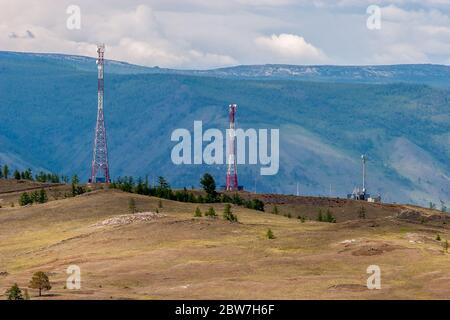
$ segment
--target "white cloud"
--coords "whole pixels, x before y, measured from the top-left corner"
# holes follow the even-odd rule
[[[320,63],[325,61],[328,59],[322,51],[306,41],[303,37],[291,34],[284,34],[276,35],[274,34],[269,37],[259,37],[255,39],[255,43],[263,50],[267,50],[273,53],[275,59],[284,63]]]
[[[373,57],[373,64],[403,64],[426,63],[430,63],[430,61],[425,53],[419,49],[413,46],[407,44],[403,44],[399,43],[388,46],[383,51],[375,53]]]
[[[347,64],[409,63],[428,62],[439,63],[450,61],[450,8],[447,0],[344,0],[333,1],[323,0],[216,0],[212,1],[196,0],[102,0],[94,2],[86,0],[76,0],[82,12],[82,29],[76,32],[66,29],[66,8],[73,4],[73,0],[42,0],[38,1],[24,0],[0,0],[0,50],[44,52],[56,52],[94,56],[96,42],[107,43],[107,57],[152,66],[183,68],[207,68],[240,64],[277,63],[311,64],[318,63]],[[382,8],[382,30],[370,31],[366,28],[366,7],[371,4],[379,4]]]

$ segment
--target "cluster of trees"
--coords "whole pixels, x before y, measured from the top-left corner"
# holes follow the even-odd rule
[[[23,206],[35,203],[45,203],[48,201],[48,197],[46,192],[44,189],[40,189],[30,193],[30,194],[26,192],[22,193],[19,199],[19,203],[22,207]]]
[[[12,173],[12,177],[17,180],[25,180],[36,181],[44,183],[48,182],[51,183],[59,183],[63,181],[68,184],[68,176],[61,176],[61,178],[58,174],[50,173],[40,172],[33,177],[32,169],[29,168],[23,171],[16,170]],[[11,177],[10,174],[11,172],[9,167],[6,164],[2,166],[4,167],[0,167],[0,178],[4,178],[7,179]]]
[[[17,180],[33,180],[32,171],[31,169],[27,169],[27,170],[21,172],[16,169],[13,174],[14,178]]]
[[[51,290],[52,287],[47,274],[41,271],[37,271],[39,272],[34,273],[31,280],[30,279],[29,288],[37,289],[40,297],[42,294],[42,290],[47,290],[45,291]],[[30,298],[27,289],[21,290],[16,282],[12,287],[8,289],[5,293],[7,300],[29,300]]]
[[[181,202],[200,203],[230,203],[256,210],[264,211],[264,203],[258,199],[253,199],[249,200],[243,199],[236,193],[231,196],[223,193],[221,194],[216,191],[216,184],[213,177],[207,173],[201,178],[200,182],[206,195],[201,194],[197,195],[191,192],[186,189],[173,191],[164,177],[159,177],[157,185],[153,186],[149,186],[148,177],[144,181],[141,177],[136,180],[131,177],[118,178],[110,184],[110,188],[115,188],[126,192],[157,197]]]
[[[24,191],[19,198],[19,205],[24,206],[36,203],[42,204],[48,202],[48,197],[47,193],[44,189],[40,189],[29,193]],[[64,197],[74,197],[82,194],[88,191],[84,186],[80,185],[79,179],[77,175],[72,176],[71,189],[71,193],[65,193]]]
[[[62,180],[64,183],[68,183],[68,177],[66,176],[61,176],[61,178],[58,174],[50,173],[46,173],[42,171],[35,175],[35,180],[38,182],[45,183],[49,182],[50,183],[60,183]]]
[[[222,215],[224,220],[226,220],[230,222],[238,222],[238,217],[234,214],[232,213],[231,208],[231,204],[227,203],[224,208],[223,215]],[[213,218],[217,218],[218,216],[216,213],[215,209],[213,207],[209,207],[207,211],[204,213],[205,217]],[[194,217],[202,217],[202,213],[200,209],[197,207],[194,214]]]

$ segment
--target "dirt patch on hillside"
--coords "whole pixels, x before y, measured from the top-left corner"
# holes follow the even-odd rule
[[[395,250],[397,249],[401,249],[402,247],[391,245],[387,243],[382,243],[378,244],[374,243],[369,245],[364,245],[352,252],[352,255],[357,256],[371,256],[380,255],[386,252],[390,252]]]
[[[445,224],[450,224],[450,215],[446,214],[434,213],[410,209],[406,209],[399,212],[396,216],[396,218],[402,220],[415,223],[429,223],[442,225]]]
[[[137,222],[146,221],[152,221],[166,216],[158,213],[150,212],[142,212],[140,213],[122,215],[116,216],[102,221],[92,226],[94,227],[113,226],[118,226],[125,225]]]

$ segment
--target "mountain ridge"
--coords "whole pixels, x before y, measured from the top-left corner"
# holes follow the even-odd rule
[[[250,79],[297,80],[328,82],[373,83],[394,83],[398,82],[434,85],[442,87],[450,87],[450,66],[435,64],[405,64],[383,65],[298,65],[282,64],[238,65],[234,66],[201,70],[189,69],[178,69],[162,68],[157,66],[149,67],[116,60],[105,60],[110,73],[127,74],[157,73],[234,78]],[[0,51],[0,57],[11,55],[22,57],[38,58],[71,61],[78,64],[79,70],[88,71],[92,69],[90,66],[97,58],[78,55],[72,55],[56,53],[27,53],[8,51]]]

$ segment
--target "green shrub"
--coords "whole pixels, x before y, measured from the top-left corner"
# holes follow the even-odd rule
[[[7,300],[24,300],[24,298],[22,294],[22,290],[20,289],[16,283],[15,283],[10,289],[6,290],[5,294],[7,298]]]
[[[238,222],[238,220],[237,216],[232,213],[231,210],[231,206],[230,204],[226,204],[224,209],[223,216],[224,219],[231,222]]]
[[[332,214],[330,210],[328,209],[325,217],[324,222],[335,223],[336,223],[336,219],[335,218]]]
[[[271,229],[268,229],[267,234],[266,232],[266,237],[269,239],[275,239],[275,237]]]
[[[208,211],[205,214],[206,217],[215,218],[217,217],[217,215],[214,208],[213,207],[209,207]]]
[[[246,201],[245,205],[247,208],[255,210],[264,212],[264,204],[261,200],[257,199],[252,199],[254,200]]]
[[[23,192],[25,193],[22,193],[19,199],[19,204],[22,206],[29,205],[27,204],[32,204],[33,202],[32,198],[30,196],[27,192]]]
[[[200,209],[199,208],[198,206],[195,211],[194,217],[202,217],[202,213]]]

